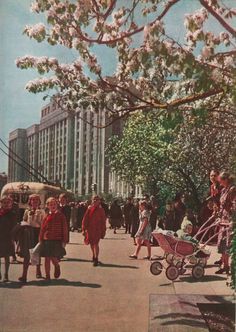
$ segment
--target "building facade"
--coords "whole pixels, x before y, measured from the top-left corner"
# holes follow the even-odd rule
[[[18,181],[26,181],[29,177],[30,174],[27,171],[26,165],[24,161],[22,160],[28,161],[28,156],[27,137],[27,133],[25,129],[17,129],[15,130],[9,134],[9,151],[8,174],[8,180],[9,182]]]
[[[8,181],[45,181],[46,179],[50,182],[59,184],[63,187],[71,190],[79,196],[90,194],[95,185],[97,193],[109,193],[114,195],[127,196],[130,191],[129,186],[123,183],[115,174],[111,172],[105,152],[108,145],[109,138],[113,135],[121,135],[123,125],[122,121],[118,120],[104,129],[107,119],[106,113],[102,110],[95,111],[91,108],[83,109],[77,109],[74,114],[70,114],[64,111],[60,106],[60,101],[55,98],[41,110],[41,118],[39,124],[35,124],[26,129],[17,129],[9,134],[9,145],[11,153],[9,159],[9,174]],[[19,157],[24,159],[27,163],[23,163]]]
[[[2,189],[7,182],[7,174],[5,172],[1,172],[3,173],[0,173],[0,193]]]

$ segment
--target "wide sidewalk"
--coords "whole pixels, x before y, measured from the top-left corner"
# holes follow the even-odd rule
[[[135,249],[131,238],[122,229],[115,235],[109,229],[105,239],[101,241],[101,251],[100,258],[104,265],[92,267],[90,248],[84,245],[82,235],[78,233],[71,233],[71,240],[67,248],[67,258],[61,262],[62,275],[60,280],[53,280],[49,286],[45,280],[35,280],[35,267],[30,267],[27,285],[22,286],[17,280],[22,270],[22,264],[12,264],[10,268],[10,283],[5,284],[0,281],[0,332],[54,332],[115,331],[126,332],[130,331],[143,332],[148,331],[149,303],[149,294],[183,294],[232,295],[232,290],[226,286],[226,275],[215,275],[216,267],[210,264],[206,270],[206,274],[202,280],[197,282],[192,279],[191,275],[187,274],[172,282],[167,279],[164,272],[157,276],[153,276],[149,270],[151,263],[141,258],[146,255],[146,247],[141,248],[140,259],[134,261],[128,257]],[[209,263],[211,264],[219,257],[213,247]],[[161,254],[161,249],[156,247],[152,249],[152,254]]]

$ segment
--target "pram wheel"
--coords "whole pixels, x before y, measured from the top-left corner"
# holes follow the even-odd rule
[[[203,277],[205,272],[205,271],[204,267],[198,264],[196,265],[192,268],[192,276],[196,279],[198,280],[199,279]]]
[[[168,279],[173,281],[173,280],[177,279],[179,275],[179,271],[177,267],[172,265],[170,265],[166,270],[166,275]]]
[[[168,264],[172,264],[173,261],[173,257],[175,257],[171,254],[167,254],[166,257],[166,261]]]
[[[163,267],[161,263],[157,261],[156,261],[152,263],[150,267],[150,272],[154,275],[159,275],[162,271]]]
[[[182,261],[177,261],[175,265],[178,269],[181,269],[183,264]]]
[[[203,267],[205,267],[207,264],[207,259],[205,258],[200,258],[198,264],[202,266]]]

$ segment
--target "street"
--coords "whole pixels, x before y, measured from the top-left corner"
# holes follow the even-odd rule
[[[27,285],[21,285],[17,280],[22,271],[22,264],[11,264],[9,276],[10,282],[5,284],[1,281],[0,286],[1,305],[0,310],[0,332],[33,332],[112,331],[124,332],[129,331],[143,332],[148,331],[149,307],[149,294],[190,294],[229,295],[233,292],[226,285],[226,275],[215,276],[216,268],[211,265],[206,269],[206,274],[201,282],[193,282],[192,276],[187,274],[179,278],[174,282],[170,282],[163,271],[159,276],[153,276],[149,270],[150,262],[142,259],[146,254],[146,248],[142,247],[139,260],[133,260],[128,257],[134,250],[133,240],[121,228],[116,235],[111,230],[107,230],[106,238],[100,242],[100,259],[103,264],[97,267],[92,266],[89,246],[84,246],[82,234],[75,232],[70,234],[70,242],[67,246],[67,256],[61,263],[61,279],[54,280],[49,284],[44,280],[36,280],[35,275],[35,267],[29,267],[28,280]],[[215,248],[214,248],[208,264],[212,264],[218,257],[215,253]],[[152,249],[152,254],[161,254],[161,250],[156,247]],[[44,276],[44,267],[41,268]],[[2,273],[4,268],[2,263]]]

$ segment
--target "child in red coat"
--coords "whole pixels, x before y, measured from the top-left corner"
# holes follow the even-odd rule
[[[58,204],[56,198],[51,197],[47,200],[46,204],[49,211],[48,215],[44,219],[40,232],[39,239],[41,246],[40,256],[45,257],[45,264],[46,280],[50,281],[50,262],[52,262],[55,267],[54,276],[55,278],[59,278],[61,272],[58,257],[65,256],[65,247],[68,240],[68,232],[66,219],[64,215],[58,209]]]

